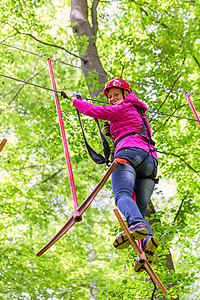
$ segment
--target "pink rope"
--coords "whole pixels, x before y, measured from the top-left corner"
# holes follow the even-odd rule
[[[191,101],[189,92],[188,91],[185,95],[185,96],[188,101],[191,108],[196,119],[197,120],[199,121],[198,124],[200,128],[200,120],[195,108],[192,101]]]
[[[142,240],[139,240],[137,241],[138,245],[143,252],[143,249]],[[133,191],[133,199],[135,202],[136,204],[136,200],[135,189]]]
[[[64,150],[67,166],[68,170],[70,185],[73,199],[74,207],[75,211],[78,207],[78,204],[76,192],[73,175],[70,159],[67,143],[64,126],[59,101],[57,92],[54,91],[56,91],[56,87],[54,75],[52,66],[51,62],[51,58],[48,58],[48,63],[50,74],[52,84],[54,92],[55,101],[58,115],[60,128],[61,132],[62,139]]]

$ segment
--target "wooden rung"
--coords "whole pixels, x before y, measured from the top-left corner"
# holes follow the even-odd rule
[[[42,255],[45,252],[56,242],[73,226],[76,222],[80,222],[82,219],[82,215],[86,210],[92,202],[98,193],[106,182],[113,171],[116,167],[118,162],[114,161],[113,162],[103,177],[91,193],[81,204],[73,213],[72,215],[63,226],[49,242],[39,250],[36,254],[38,256]]]
[[[118,209],[116,208],[114,209],[113,209],[116,216],[124,232],[125,233],[134,249],[140,260],[140,263],[143,264],[143,265],[150,276],[156,285],[160,288],[163,293],[164,294],[168,294],[167,290],[166,289],[157,276],[153,270],[153,269],[148,261],[145,256],[145,254],[140,248],[133,237],[132,237],[131,233],[125,223]]]
[[[1,141],[0,146],[0,152],[1,152],[5,145],[7,141],[7,139],[5,138]]]

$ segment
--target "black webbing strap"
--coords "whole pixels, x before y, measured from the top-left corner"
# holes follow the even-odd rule
[[[149,149],[151,144],[152,145],[155,146],[155,142],[152,140],[149,128],[146,121],[144,114],[145,110],[140,107],[136,105],[133,106],[135,107],[142,118],[142,127],[140,133],[138,134],[134,132],[132,132],[128,133],[121,137],[119,139],[115,144],[116,147],[118,143],[123,139],[129,136],[130,136],[134,135],[143,137],[148,143],[149,145]],[[145,127],[147,128],[148,138],[145,136]]]
[[[149,139],[148,139],[145,137],[148,141],[149,144],[155,146],[155,142],[152,140],[150,131],[148,126],[144,115],[143,114],[141,115],[142,117],[144,127],[146,127]],[[144,137],[143,134],[142,136]]]
[[[101,130],[98,120],[99,119],[94,119],[97,125],[97,129],[98,128],[102,143],[103,147],[103,151],[106,159],[109,159],[110,153],[110,148],[108,143],[104,135]]]
[[[91,147],[87,141],[86,137],[82,123],[80,116],[80,113],[77,109],[77,113],[79,121],[84,139],[86,147],[90,156],[95,163],[99,164],[103,164],[105,163],[109,166],[111,162],[109,159],[110,153],[110,148],[108,143],[100,128],[98,120],[94,118],[95,121],[97,125],[101,139],[102,144],[103,146],[103,150],[105,157],[99,153],[98,153]],[[81,93],[73,92],[75,93],[73,93],[75,97],[81,100],[83,100]],[[69,99],[69,98],[65,92],[63,91],[61,91],[61,95],[65,98]]]
[[[105,157],[99,153],[96,152],[89,144],[86,138],[84,130],[80,116],[80,113],[77,109],[77,113],[79,121],[84,139],[86,147],[90,156],[94,162],[98,164],[102,164],[106,163],[106,165],[108,165],[112,162],[110,161],[109,160],[110,152],[110,148],[108,143],[101,130],[97,119],[94,119],[97,125],[100,135],[103,146],[103,149]]]

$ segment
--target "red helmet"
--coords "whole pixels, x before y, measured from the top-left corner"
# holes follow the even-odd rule
[[[115,78],[117,79],[114,79],[108,82],[107,83],[104,89],[104,93],[107,98],[108,96],[108,90],[113,87],[122,88],[120,89],[129,90],[127,91],[131,92],[131,89],[129,83],[127,81],[120,78]]]

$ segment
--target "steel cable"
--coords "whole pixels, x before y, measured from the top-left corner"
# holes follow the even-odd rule
[[[185,93],[188,92],[181,89],[173,89],[165,87],[160,86],[158,85],[141,82],[132,81],[127,79],[128,82],[134,84],[146,86],[153,87],[165,90],[166,91],[172,91],[180,93]],[[106,75],[95,71],[93,71],[83,67],[73,65],[57,59],[51,58],[52,61],[60,63],[76,68],[90,72],[96,74],[112,79],[113,79],[113,76]],[[1,44],[5,46],[10,47],[14,49],[22,51],[30,54],[35,55],[42,58],[48,59],[50,57],[45,56],[42,54],[40,54],[30,51],[14,46],[1,42],[0,44]],[[190,92],[190,94],[196,95],[200,95],[200,93],[198,93]]]

